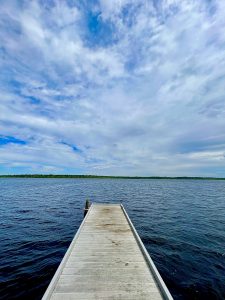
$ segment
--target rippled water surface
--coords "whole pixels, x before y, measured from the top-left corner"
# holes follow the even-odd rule
[[[0,281],[0,299],[41,299],[45,290],[82,220],[84,202],[87,197],[96,202],[122,202],[163,278],[175,299],[225,299],[225,181],[191,180],[146,180],[106,179],[0,179]]]

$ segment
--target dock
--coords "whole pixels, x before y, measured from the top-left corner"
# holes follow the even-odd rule
[[[123,206],[119,204],[92,204],[88,210],[86,215],[48,287],[42,299],[43,300],[148,300],[173,299],[158,271],[142,242]]]

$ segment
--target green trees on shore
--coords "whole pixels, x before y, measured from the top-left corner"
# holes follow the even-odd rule
[[[225,180],[225,178],[207,177],[185,177],[187,176],[179,177],[170,177],[150,176],[142,176],[144,177],[138,176],[111,176],[91,175],[65,175],[58,174],[60,175],[50,174],[21,174],[17,175],[0,175],[0,178],[76,178],[80,179],[84,178],[88,179],[180,179],[209,180]]]

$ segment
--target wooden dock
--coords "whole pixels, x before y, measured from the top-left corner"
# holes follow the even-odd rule
[[[146,300],[173,299],[139,237],[126,212],[123,206],[118,204],[92,204],[55,274],[51,282],[42,299],[43,300],[95,300]]]

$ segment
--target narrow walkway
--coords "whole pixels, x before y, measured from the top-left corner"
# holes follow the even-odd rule
[[[41,300],[73,300],[101,300],[140,300],[149,299],[156,300],[172,298],[141,241],[127,215],[123,207],[119,205],[103,204],[92,204],[87,214],[62,261],[45,294]]]

